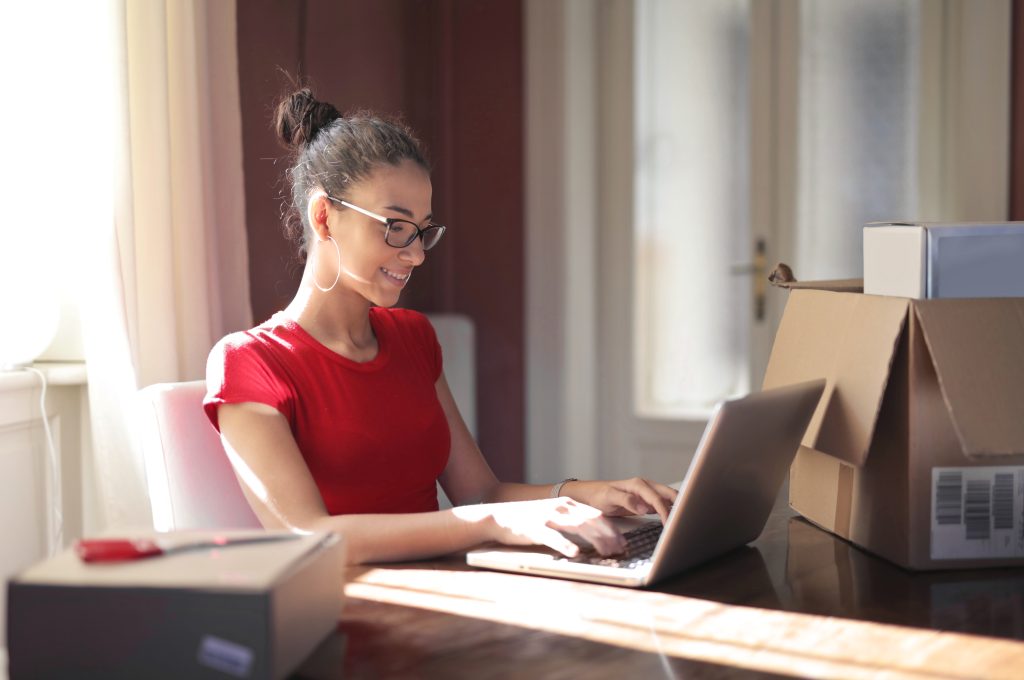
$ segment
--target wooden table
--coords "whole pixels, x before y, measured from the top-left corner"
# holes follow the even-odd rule
[[[497,678],[813,677],[1024,678],[1024,568],[913,574],[870,555],[807,523],[779,502],[762,536],[753,544],[645,591],[468,569],[461,555],[429,562],[349,569],[344,613],[339,628],[295,675],[301,678],[369,678],[392,677]]]

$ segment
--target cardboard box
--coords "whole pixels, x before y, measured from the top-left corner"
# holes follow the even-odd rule
[[[344,553],[342,539],[333,534],[317,534],[273,542],[183,551],[129,562],[85,564],[70,549],[19,574],[8,583],[8,652],[10,679],[47,677],[160,678],[284,678],[337,626],[342,608]],[[179,532],[174,535],[204,536],[211,532]],[[252,532],[221,532],[229,537]]]
[[[793,284],[763,381],[765,389],[825,376],[828,382],[822,402],[807,431],[790,476],[790,505],[810,521],[904,567],[923,570],[1024,564],[1024,298],[919,300],[861,294],[855,282],[828,282],[829,291],[814,283]]]
[[[891,295],[919,299],[1024,296],[1024,222],[989,223],[910,223],[877,222],[866,225],[863,230],[864,291],[868,294]]]

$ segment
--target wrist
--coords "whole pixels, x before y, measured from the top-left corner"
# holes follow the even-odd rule
[[[494,516],[492,504],[478,504],[467,506],[458,506],[450,510],[458,525],[461,532],[465,537],[465,543],[471,545],[495,540],[499,532],[499,526]]]
[[[568,495],[565,490],[566,486],[572,483],[580,481],[576,478],[567,478],[551,486],[550,498],[555,498]]]

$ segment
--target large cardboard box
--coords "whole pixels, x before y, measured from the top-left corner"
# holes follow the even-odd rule
[[[129,562],[85,564],[70,549],[19,574],[8,583],[8,653],[10,678],[68,677],[81,678],[282,678],[302,662],[325,637],[336,629],[342,608],[344,553],[342,540],[335,534],[315,534],[279,541],[183,551]],[[220,535],[241,536],[246,532],[229,532]],[[186,532],[199,538],[202,532]]]
[[[1024,298],[914,300],[861,294],[859,282],[793,283],[764,378],[765,389],[820,377],[828,378],[827,388],[790,472],[790,505],[814,523],[878,555],[910,569],[941,569],[1024,564]]]
[[[1024,222],[978,223],[874,222],[864,226],[863,233],[864,291],[868,294],[893,295],[918,299],[990,297],[1024,297]]]

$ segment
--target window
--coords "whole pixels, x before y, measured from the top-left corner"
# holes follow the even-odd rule
[[[633,243],[634,409],[638,417],[701,420],[715,402],[759,385],[781,307],[765,312],[754,283],[768,274],[754,266],[756,250],[771,264],[784,260],[803,280],[853,278],[862,276],[862,226],[877,219],[994,220],[1006,219],[1010,8],[1009,3],[930,3],[919,0],[865,0],[857,2],[706,0],[645,0],[634,4],[634,115],[635,155]]]
[[[918,0],[862,0],[856,3],[801,2],[799,15],[798,98],[796,252],[792,264],[802,279],[859,278],[862,274],[862,225],[869,221],[918,218],[916,160],[919,91],[918,63],[919,41]]]
[[[635,309],[635,409],[640,416],[703,418],[719,398],[748,391],[747,348],[750,313],[749,280],[735,274],[733,265],[750,260],[749,169],[749,1],[695,0],[684,2],[653,0],[635,4],[635,220],[634,243]]]
[[[2,110],[8,168],[3,185],[4,213],[0,221],[0,298],[6,341],[0,350],[9,360],[30,361],[49,346],[53,359],[83,359],[77,316],[77,296],[84,283],[80,264],[88,255],[100,219],[107,226],[112,218],[113,175],[112,166],[114,118],[114,41],[111,35],[112,3],[42,0],[35,2],[3,4],[0,10],[0,60],[7,100]]]

